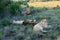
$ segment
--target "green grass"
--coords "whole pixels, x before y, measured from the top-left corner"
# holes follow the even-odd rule
[[[49,32],[42,36],[44,37],[39,36],[41,37],[37,36],[42,34],[40,33],[42,32],[35,34],[34,35],[33,29],[33,25],[12,25],[14,24],[9,25],[11,31],[12,30],[16,32],[14,36],[9,36],[7,37],[9,38],[5,37],[6,38],[2,37],[3,38],[5,39],[1,39],[4,40],[14,40],[16,39],[14,38],[19,39],[20,36],[20,40],[37,40],[35,39],[40,40],[56,40],[57,36],[60,35],[59,32],[60,34],[60,8],[55,9],[51,8],[46,9],[44,8],[31,8],[32,11],[34,11],[36,12],[32,12],[31,15],[32,16],[28,16],[24,15],[26,16],[21,16],[17,17],[18,20],[22,20],[31,19],[33,19],[31,20],[36,19],[38,23],[42,18],[46,18],[48,21],[49,25],[53,26],[52,27],[51,29],[47,30]],[[1,35],[6,36],[2,34],[4,33],[2,33],[3,31],[3,29],[0,33],[0,36],[3,36]]]

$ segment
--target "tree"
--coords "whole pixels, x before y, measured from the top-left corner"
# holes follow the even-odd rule
[[[28,0],[22,1],[23,0],[16,2],[14,2],[10,0],[0,0],[0,14],[3,15],[4,10],[7,10],[5,9],[9,10],[11,15],[16,15],[17,14],[16,11],[17,13],[21,4],[25,5],[29,5],[27,4]]]
[[[4,11],[6,8],[11,2],[10,0],[0,0],[0,12]]]

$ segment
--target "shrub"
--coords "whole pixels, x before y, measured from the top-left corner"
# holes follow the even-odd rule
[[[18,12],[19,7],[19,3],[12,3],[12,5],[11,3],[9,7],[11,8],[9,8],[11,15],[16,15],[17,10]]]
[[[3,26],[10,25],[10,21],[7,19],[3,19],[2,24]]]

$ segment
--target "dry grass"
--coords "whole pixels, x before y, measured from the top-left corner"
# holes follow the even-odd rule
[[[50,1],[46,2],[28,2],[29,6],[40,7],[56,7],[58,4],[60,7],[60,1]]]

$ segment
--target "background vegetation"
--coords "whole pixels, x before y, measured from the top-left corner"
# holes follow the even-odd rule
[[[6,0],[0,0],[0,5],[1,3],[0,8],[0,40],[56,40],[57,36],[59,36],[60,34],[60,7],[48,8],[42,7],[44,8],[39,8],[29,7],[27,6],[24,8],[21,7],[21,3],[22,5],[24,2],[13,2]],[[31,20],[36,19],[37,21],[38,23],[42,18],[46,18],[48,21],[50,26],[51,24],[52,28],[46,30],[49,32],[45,33],[40,32],[35,34],[33,31],[33,25],[19,25],[15,24],[17,25],[12,24],[12,21],[15,20],[22,20],[33,19]],[[30,8],[31,12],[31,15],[30,13],[31,16],[22,14],[22,12],[23,12],[25,8],[28,8],[26,7]],[[24,4],[24,5],[28,5],[26,4]],[[28,2],[25,2],[26,3]]]

